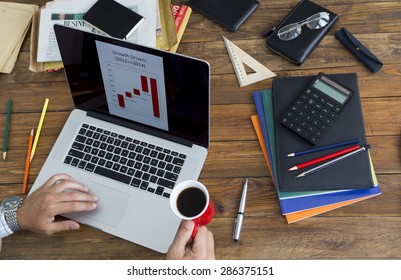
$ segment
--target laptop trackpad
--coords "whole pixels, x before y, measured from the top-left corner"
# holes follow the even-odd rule
[[[123,215],[127,207],[127,205],[130,199],[130,194],[113,189],[96,182],[92,181],[89,188],[89,192],[98,196],[99,198],[98,204],[95,210],[90,212],[80,213],[80,215],[95,221],[109,225],[114,227],[118,226]]]

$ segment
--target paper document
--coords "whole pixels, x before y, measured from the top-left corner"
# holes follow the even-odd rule
[[[53,27],[54,24],[58,24],[97,33],[101,33],[83,21],[82,17],[97,0],[90,0],[85,1],[75,0],[68,1],[58,1],[48,2],[45,7],[41,9],[38,38],[37,62],[59,61],[61,60]],[[145,20],[131,36],[127,40],[127,41],[152,47],[156,47],[156,25],[157,13],[156,0],[116,0],[116,1],[143,16]]]
[[[30,25],[34,11],[34,5],[4,2],[0,2],[0,72],[5,73],[11,73],[13,69],[22,44]]]

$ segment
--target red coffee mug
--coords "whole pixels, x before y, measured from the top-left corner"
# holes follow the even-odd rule
[[[180,183],[175,186],[170,196],[170,205],[173,212],[180,218],[186,220],[192,220],[194,223],[194,228],[192,234],[193,238],[196,234],[198,226],[206,225],[213,219],[215,212],[215,206],[209,195],[207,188],[201,183],[195,180],[188,180]]]

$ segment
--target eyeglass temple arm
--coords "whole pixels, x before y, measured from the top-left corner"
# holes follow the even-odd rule
[[[269,36],[270,35],[275,31],[276,27],[274,27],[272,28],[267,30],[262,33],[261,34],[262,37],[264,38]]]

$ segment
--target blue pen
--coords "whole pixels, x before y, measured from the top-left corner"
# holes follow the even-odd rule
[[[360,142],[360,139],[354,139],[352,140],[346,141],[338,143],[320,147],[318,147],[311,149],[303,151],[298,152],[294,152],[287,155],[287,157],[293,157],[310,153],[318,151],[325,150],[329,149],[343,146],[348,145],[356,144]]]

